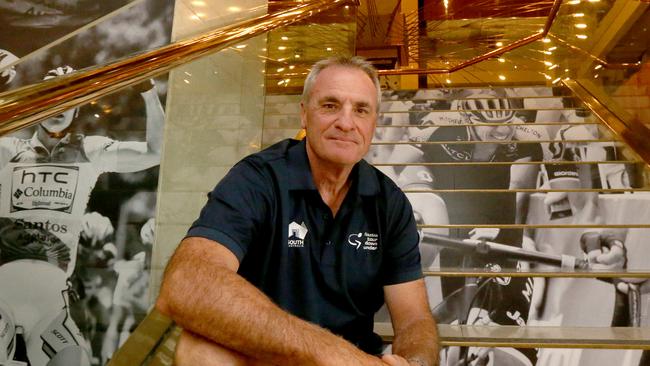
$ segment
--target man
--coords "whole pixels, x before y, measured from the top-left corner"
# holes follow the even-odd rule
[[[421,273],[416,226],[410,206],[402,192],[385,176],[361,160],[368,150],[375,126],[380,102],[379,86],[375,69],[360,58],[333,58],[316,63],[306,80],[301,105],[301,121],[307,137],[302,141],[283,141],[238,163],[210,194],[209,201],[170,261],[156,306],[185,329],[176,348],[178,365],[405,365],[418,366],[435,364],[438,351],[435,324],[429,312]],[[385,301],[391,314],[395,336],[392,355],[379,356],[382,342],[372,332],[374,314]]]
[[[88,364],[87,346],[69,315],[68,280],[74,269],[79,238],[89,197],[99,175],[105,172],[134,172],[157,165],[159,161],[164,113],[153,84],[141,92],[147,113],[147,141],[116,141],[104,136],[86,136],[72,132],[72,123],[79,110],[73,109],[43,121],[30,140],[4,136],[0,141],[0,218],[4,218],[0,227],[0,307],[4,302],[4,311],[15,320],[16,328],[23,333],[28,358],[31,366],[64,366]],[[45,80],[72,72],[72,68],[65,66],[49,71]]]

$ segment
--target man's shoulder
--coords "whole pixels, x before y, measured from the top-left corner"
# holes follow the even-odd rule
[[[253,153],[245,157],[235,164],[230,171],[229,175],[236,177],[246,176],[250,180],[264,180],[269,179],[274,182],[278,176],[286,175],[287,165],[286,161],[291,148],[297,145],[300,141],[290,139],[286,139],[272,145],[258,152]]]
[[[258,152],[249,155],[240,161],[240,163],[244,163],[259,169],[273,165],[275,162],[285,160],[287,157],[290,149],[300,143],[300,140],[289,139],[285,139],[270,146]]]
[[[13,146],[27,143],[31,140],[27,139],[10,136],[7,136],[5,137],[0,138],[0,146],[4,147],[9,146]]]
[[[0,153],[10,155],[12,156],[19,152],[22,149],[29,145],[30,140],[21,138],[8,136],[9,137],[4,137],[0,138]]]

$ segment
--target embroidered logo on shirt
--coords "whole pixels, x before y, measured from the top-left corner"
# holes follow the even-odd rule
[[[288,247],[304,247],[304,240],[308,232],[308,230],[304,223],[299,224],[293,221],[288,225]]]
[[[349,235],[348,239],[348,243],[353,246],[357,249],[372,250],[376,250],[378,247],[378,234],[372,233],[367,233],[369,232],[364,233],[360,232],[361,233],[354,233]]]

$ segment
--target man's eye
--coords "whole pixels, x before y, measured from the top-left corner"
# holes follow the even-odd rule
[[[370,111],[366,108],[358,108],[357,111],[358,114],[365,115],[369,114]]]
[[[323,104],[322,107],[324,109],[329,109],[329,110],[337,108],[336,107],[336,105],[332,103],[325,103],[327,104]]]

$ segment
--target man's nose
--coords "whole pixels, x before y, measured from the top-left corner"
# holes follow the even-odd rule
[[[336,121],[336,127],[344,131],[350,130],[354,128],[354,114],[352,106],[345,105],[341,110],[338,117]]]

